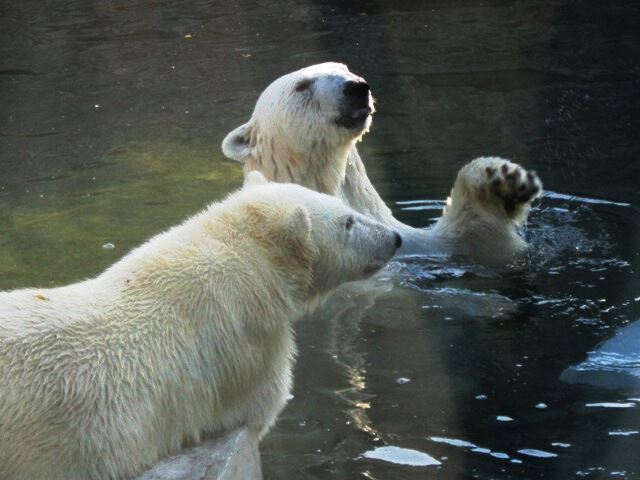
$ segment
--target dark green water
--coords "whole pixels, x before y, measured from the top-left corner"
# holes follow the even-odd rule
[[[639,106],[640,4],[631,1],[423,2],[292,2],[130,1],[126,2],[6,0],[0,3],[0,289],[59,285],[95,275],[139,243],[241,185],[240,167],[223,159],[219,145],[226,133],[247,119],[261,90],[279,75],[320,61],[343,61],[368,80],[378,101],[374,127],[360,148],[373,182],[402,221],[425,226],[436,216],[461,164],[483,154],[501,155],[537,170],[550,193],[533,210],[527,232],[535,248],[527,263],[497,271],[417,260],[393,265],[384,279],[343,291],[314,318],[298,325],[299,355],[293,399],[261,446],[266,479],[421,479],[640,478],[640,330],[639,232],[640,227]],[[411,449],[435,457],[440,466],[398,465],[398,450],[380,460],[362,457],[383,445]],[[530,456],[536,449],[554,456]]]

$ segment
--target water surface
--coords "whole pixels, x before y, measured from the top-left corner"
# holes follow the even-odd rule
[[[640,389],[638,382],[640,283],[637,279],[640,218],[638,116],[640,6],[634,1],[479,2],[197,1],[117,2],[27,0],[0,4],[0,288],[55,286],[93,276],[149,236],[177,222],[240,185],[240,166],[223,158],[219,146],[225,134],[248,118],[259,92],[277,76],[319,61],[342,61],[367,78],[378,101],[374,127],[359,148],[375,185],[401,220],[420,227],[434,220],[460,166],[477,155],[502,155],[538,171],[548,192],[533,209],[526,233],[534,247],[528,260],[499,270],[418,257],[394,264],[374,281],[345,288],[313,318],[298,325],[299,357],[292,400],[261,447],[266,479],[421,479],[638,478],[640,474]]]

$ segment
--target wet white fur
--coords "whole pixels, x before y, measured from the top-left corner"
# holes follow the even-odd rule
[[[256,173],[248,177],[246,188],[143,244],[95,278],[64,287],[49,289],[26,289],[0,293],[0,479],[5,480],[98,480],[129,478],[188,441],[197,441],[203,433],[245,425],[260,436],[274,421],[290,388],[292,362],[296,352],[291,323],[310,311],[329,292],[343,282],[363,278],[386,263],[395,251],[393,231],[354,212],[337,199],[293,185],[268,183]],[[346,232],[345,219],[354,215],[353,226]]]
[[[417,229],[397,221],[372,185],[355,145],[369,129],[371,118],[357,132],[336,125],[345,80],[363,80],[349,71],[346,66],[338,63],[325,63],[304,68],[278,78],[260,95],[250,120],[228,134],[221,145],[226,156],[242,163],[245,172],[259,170],[270,180],[297,183],[307,187],[342,199],[357,211],[376,219],[400,231],[405,239],[401,253],[461,254],[483,263],[503,263],[511,260],[526,249],[526,244],[518,234],[517,229],[526,218],[530,201],[518,206],[516,213],[506,212],[491,196],[485,169],[489,165],[496,169],[505,163],[526,173],[518,166],[500,158],[491,157],[476,159],[459,172],[443,215],[432,228]],[[311,81],[311,85],[300,92],[295,87],[305,81]],[[541,184],[536,176],[535,180],[541,189]]]

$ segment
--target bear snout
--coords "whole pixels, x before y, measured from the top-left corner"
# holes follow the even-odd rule
[[[344,83],[342,92],[343,94],[340,111],[341,115],[337,120],[338,125],[351,129],[362,129],[366,124],[367,119],[373,112],[372,102],[371,98],[369,85],[364,81],[358,80],[359,81],[349,80]]]
[[[356,100],[360,100],[364,105],[368,105],[369,94],[370,88],[366,82],[362,81],[347,81],[343,88],[343,93],[346,97],[350,97]]]
[[[396,249],[399,249],[402,245],[402,237],[398,232],[394,232],[395,238],[395,245]]]

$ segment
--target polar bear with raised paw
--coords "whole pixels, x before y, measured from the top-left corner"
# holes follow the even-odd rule
[[[526,218],[532,201],[541,194],[542,184],[536,174],[502,158],[486,157],[475,159],[460,170],[441,218],[429,229],[417,229],[398,221],[373,187],[355,145],[369,129],[374,111],[373,99],[368,84],[339,63],[325,63],[304,68],[278,78],[260,95],[250,120],[228,134],[221,145],[226,156],[241,163],[246,174],[257,169],[269,179],[278,182],[292,182],[342,199],[353,208],[398,230],[405,240],[402,253],[417,253],[462,255],[484,264],[503,264],[515,259],[526,250],[527,245],[517,231]]]
[[[245,425],[259,437],[266,431],[284,405],[290,387],[292,363],[296,353],[292,323],[306,314],[342,282],[364,279],[383,268],[401,245],[401,237],[393,229],[354,211],[338,199],[291,184],[269,183],[257,172],[248,175],[244,189],[142,245],[95,278],[64,287],[0,292],[0,480],[117,480],[132,477],[187,442],[197,441],[203,434]]]

